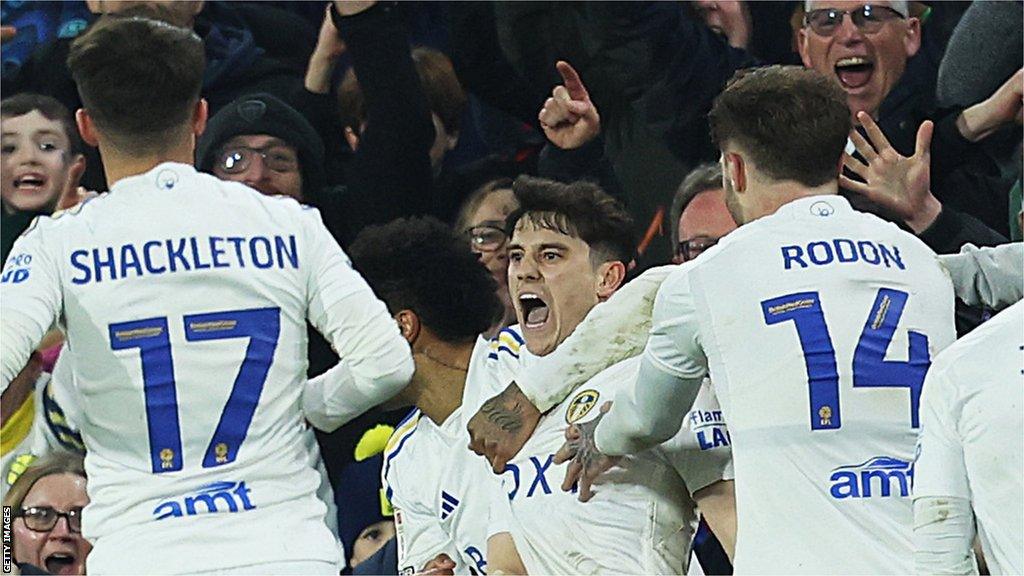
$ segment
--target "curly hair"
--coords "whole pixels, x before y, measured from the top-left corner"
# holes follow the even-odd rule
[[[465,241],[453,233],[449,227],[433,217],[398,218],[387,224],[365,228],[355,239],[349,250],[353,263],[392,314],[409,309],[419,316],[423,324],[444,341],[454,343],[473,339],[493,325],[503,312],[503,307],[496,294],[496,282]]]

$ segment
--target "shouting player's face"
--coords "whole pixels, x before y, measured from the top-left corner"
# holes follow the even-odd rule
[[[528,217],[523,217],[516,225],[509,247],[509,287],[518,321],[530,353],[543,356],[551,352],[567,337],[598,302],[601,282],[601,267],[592,266],[590,246],[578,238],[535,225]]]

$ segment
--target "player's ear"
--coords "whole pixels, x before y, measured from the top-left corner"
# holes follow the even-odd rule
[[[418,337],[420,332],[421,326],[418,316],[411,310],[406,309],[400,311],[394,315],[402,335],[411,345]]]
[[[598,283],[596,290],[599,300],[603,301],[609,298],[623,283],[626,273],[626,266],[619,260],[602,263],[599,267],[598,272]]]
[[[76,124],[83,142],[92,147],[98,146],[98,141],[95,127],[90,115],[84,108],[79,108],[75,114]]]
[[[724,154],[724,177],[728,180],[732,190],[738,193],[745,192],[746,188],[747,172],[747,165],[743,157],[739,154],[731,152]]]
[[[208,118],[208,104],[206,100],[201,97],[197,102],[192,117],[192,131],[198,139],[205,130]]]

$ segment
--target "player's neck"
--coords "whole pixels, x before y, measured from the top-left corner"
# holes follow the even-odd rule
[[[415,402],[417,407],[434,422],[440,426],[461,404],[467,377],[468,367],[475,343],[471,342],[467,344],[427,346],[415,353],[418,358],[416,365],[417,375],[425,384],[420,390]]]
[[[791,181],[784,181],[767,184],[763,184],[761,189],[755,192],[757,198],[762,199],[748,215],[753,217],[746,219],[749,221],[773,214],[784,205],[802,198],[824,195],[838,195],[838,182],[834,180],[817,187],[810,187]]]
[[[118,180],[146,173],[162,163],[171,162],[194,165],[194,148],[189,141],[182,144],[151,155],[141,156],[127,154],[109,145],[100,144],[100,152],[108,187],[112,187]]]

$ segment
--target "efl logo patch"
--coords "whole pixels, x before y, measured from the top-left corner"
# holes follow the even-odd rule
[[[566,420],[568,424],[573,424],[586,416],[597,403],[600,395],[596,390],[588,389],[577,394],[571,401],[566,414]]]

